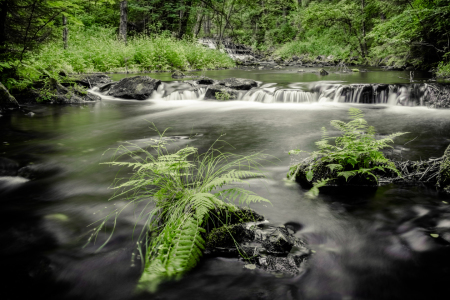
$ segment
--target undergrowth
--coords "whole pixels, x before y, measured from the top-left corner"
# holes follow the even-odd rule
[[[183,70],[211,69],[236,66],[228,55],[217,50],[207,48],[192,40],[178,40],[167,34],[156,35],[151,37],[147,36],[141,36],[131,37],[126,45],[117,39],[115,29],[111,28],[95,27],[89,28],[71,27],[70,32],[70,37],[68,49],[64,49],[61,41],[57,40],[47,43],[37,51],[29,54],[22,64],[18,63],[17,78],[11,78],[6,82],[7,88],[27,87],[34,81],[45,75],[56,78],[58,73],[62,70],[68,73],[116,72],[134,71],[132,72]]]
[[[311,153],[307,163],[302,163],[292,166],[288,175],[289,178],[295,179],[299,172],[303,170],[306,174],[306,179],[311,182],[315,176],[315,172],[320,173],[316,177],[312,188],[307,194],[314,197],[319,194],[319,188],[324,186],[329,182],[340,178],[346,181],[355,177],[359,176],[368,181],[378,182],[378,178],[373,172],[390,170],[399,176],[401,176],[400,172],[396,169],[394,164],[388,159],[384,155],[380,150],[387,148],[393,148],[388,144],[393,142],[393,138],[400,136],[407,133],[401,132],[393,133],[382,139],[376,139],[374,127],[368,125],[361,110],[354,108],[349,108],[349,115],[352,120],[347,123],[339,120],[332,120],[330,123],[333,127],[342,132],[341,136],[333,138],[329,136],[328,132],[324,126],[322,129],[322,139],[315,144],[320,149]],[[289,154],[299,154],[306,151],[297,149],[289,151]],[[334,145],[329,142],[334,140]]]
[[[178,278],[197,264],[205,246],[204,236],[206,223],[210,220],[220,224],[218,213],[235,212],[238,207],[234,204],[245,205],[255,202],[270,202],[252,192],[237,186],[228,186],[235,183],[244,183],[244,178],[263,177],[258,171],[258,160],[265,157],[260,154],[241,156],[222,152],[212,146],[204,153],[200,154],[195,147],[187,146],[173,153],[169,153],[167,145],[171,142],[161,133],[159,138],[152,140],[145,148],[129,143],[119,146],[115,151],[114,160],[105,164],[131,169],[132,173],[131,177],[118,179],[112,184],[117,193],[111,198],[125,198],[129,205],[143,204],[144,208],[139,213],[139,219],[145,223],[144,228],[139,238],[139,246],[140,255],[143,259],[144,270],[138,285],[139,290],[154,291],[162,280]],[[116,219],[124,207],[111,212],[95,230],[97,234],[102,230],[107,220],[112,217]],[[131,158],[134,162],[125,162],[126,158]],[[149,207],[153,208],[147,213]]]

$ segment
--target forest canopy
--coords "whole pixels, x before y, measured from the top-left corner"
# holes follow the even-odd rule
[[[332,55],[338,59],[368,65],[388,65],[398,67],[410,66],[420,69],[433,69],[441,76],[450,76],[450,0],[262,0],[258,1],[240,0],[130,0],[126,1],[112,0],[0,0],[0,68],[3,74],[1,79],[4,83],[9,78],[22,78],[31,72],[17,72],[44,50],[63,48],[70,52],[72,47],[79,47],[77,40],[70,38],[95,32],[108,33],[107,39],[118,39],[121,16],[121,5],[126,4],[126,33],[129,39],[163,37],[174,40],[193,41],[197,38],[212,37],[219,45],[225,40],[247,45],[268,55],[275,55],[285,58],[302,55]],[[68,55],[61,60],[78,60]],[[78,72],[88,71],[88,67],[79,67]],[[156,63],[150,63],[149,67],[158,68]],[[77,72],[77,67],[72,67],[70,71]],[[190,62],[181,64],[189,68]],[[67,38],[63,42],[64,30]],[[111,69],[118,68],[113,63]]]

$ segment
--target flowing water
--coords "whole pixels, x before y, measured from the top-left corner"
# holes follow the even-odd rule
[[[163,86],[151,99],[143,101],[125,100],[104,97],[100,102],[83,105],[38,105],[27,107],[37,114],[31,117],[19,112],[0,117],[0,156],[10,159],[2,164],[28,166],[35,178],[31,180],[18,176],[0,176],[1,267],[5,276],[2,299],[28,299],[32,296],[47,299],[348,299],[448,299],[447,288],[450,277],[450,251],[448,237],[440,231],[450,227],[450,197],[438,193],[435,189],[420,185],[388,185],[369,192],[347,190],[336,193],[322,193],[314,200],[307,198],[303,188],[285,179],[289,166],[298,158],[287,155],[290,149],[314,150],[314,144],[321,136],[321,128],[334,119],[348,120],[348,107],[358,107],[365,113],[367,120],[381,136],[398,131],[410,133],[396,139],[395,147],[386,153],[394,158],[418,160],[441,156],[450,142],[450,111],[407,106],[389,105],[388,100],[377,104],[362,104],[357,101],[335,101],[337,91],[342,85],[370,83],[375,84],[402,85],[408,83],[406,72],[371,72],[345,75],[331,74],[327,83],[314,74],[300,74],[291,69],[275,71],[250,71],[234,70],[210,71],[203,75],[218,79],[234,76],[258,80],[267,97],[254,96],[255,92],[242,95],[241,101],[202,101],[202,92],[187,93],[185,84],[172,81],[167,74],[149,74],[166,81]],[[272,156],[261,164],[267,178],[249,180],[251,190],[269,199],[273,205],[259,204],[252,207],[277,226],[294,221],[302,226],[295,235],[305,240],[315,252],[308,261],[308,271],[297,277],[281,277],[243,269],[243,262],[236,259],[206,258],[182,280],[165,283],[155,295],[133,293],[141,270],[132,233],[141,229],[142,223],[133,209],[120,199],[108,201],[113,192],[109,187],[117,176],[129,176],[129,172],[102,164],[111,160],[115,148],[127,141],[141,145],[158,136],[151,124],[174,139],[171,150],[190,145],[205,150],[219,138],[224,141],[217,144],[225,151],[243,155],[262,152]],[[123,208],[112,237],[103,249],[97,250],[108,237],[111,227],[100,234],[96,242],[87,243],[97,222],[115,207]],[[324,90],[335,89],[334,95],[328,97],[321,91],[313,91],[319,86]],[[319,102],[319,93],[329,100]],[[125,75],[114,75],[116,81]],[[430,236],[440,232],[438,239]]]

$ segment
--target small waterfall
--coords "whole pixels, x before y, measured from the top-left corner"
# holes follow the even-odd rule
[[[316,94],[319,102],[343,102],[352,103],[375,104],[383,104],[409,106],[426,105],[430,97],[430,88],[428,84],[354,84],[346,85],[330,83],[314,83],[309,89]]]
[[[251,48],[244,45],[241,45],[233,43],[231,39],[225,39],[222,43],[224,47],[224,51],[234,60],[245,60],[251,58],[253,58],[253,52]],[[199,43],[211,49],[217,49],[216,45],[217,43],[217,39],[213,38],[203,38],[198,40]]]
[[[273,90],[275,89],[253,89],[249,91],[239,100],[246,101],[256,102],[269,103],[273,103],[274,101],[274,95]]]
[[[310,92],[305,92],[301,90],[296,90],[280,89],[275,92],[274,96],[275,102],[284,102],[297,103],[312,102],[316,101],[314,95]]]
[[[164,97],[163,99],[168,100],[203,100],[204,97],[206,93],[206,88],[193,88],[195,89],[185,90],[181,90],[175,91]]]

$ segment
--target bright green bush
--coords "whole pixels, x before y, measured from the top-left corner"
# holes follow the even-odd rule
[[[237,207],[233,204],[237,200],[240,205],[247,205],[254,202],[269,201],[248,190],[235,186],[228,186],[234,183],[244,183],[243,178],[261,177],[258,160],[264,156],[257,154],[241,156],[221,152],[212,147],[202,154],[198,153],[196,148],[188,146],[174,153],[169,153],[167,149],[168,140],[161,135],[160,139],[155,139],[144,148],[133,144],[124,144],[115,150],[114,161],[106,164],[132,169],[131,178],[120,178],[113,184],[117,192],[113,198],[126,198],[130,206],[145,203],[143,211],[137,213],[145,223],[144,229],[140,237],[139,249],[145,268],[139,283],[139,289],[153,291],[161,280],[179,277],[196,265],[205,246],[202,234],[207,221],[217,217],[217,209],[224,212],[237,212]],[[95,230],[96,234],[103,229],[109,217],[116,218],[124,208],[118,208],[110,213]],[[119,161],[130,157],[134,162]],[[149,207],[154,207],[150,212],[144,210]]]
[[[298,56],[307,54],[315,57],[319,55],[332,55],[336,58],[343,59],[349,57],[351,48],[349,44],[341,40],[340,37],[341,33],[335,31],[337,30],[333,28],[321,30],[317,29],[312,29],[306,32],[296,40],[286,43],[276,50],[275,54],[285,58],[289,58],[293,56]]]
[[[318,188],[324,186],[327,182],[341,178],[345,178],[345,182],[358,175],[363,176],[369,180],[377,182],[378,178],[373,172],[377,170],[383,171],[389,170],[400,176],[399,172],[391,161],[386,158],[380,150],[391,147],[388,143],[393,143],[392,139],[406,133],[399,132],[391,134],[384,138],[376,140],[374,127],[368,125],[361,110],[354,108],[349,108],[349,114],[352,120],[347,123],[339,120],[332,120],[330,123],[333,127],[342,132],[341,136],[334,138],[329,137],[325,127],[322,128],[323,134],[322,139],[316,143],[319,150],[311,153],[310,162],[307,167],[302,164],[291,166],[288,177],[295,179],[301,168],[307,169],[306,176],[307,181],[312,181],[316,170],[322,171],[325,168],[330,170],[329,174],[320,178],[315,182],[309,194],[316,197],[319,191]],[[305,151],[301,150],[291,150],[288,154],[299,154]],[[334,139],[334,145],[328,142]]]
[[[450,78],[450,62],[447,63],[441,62],[438,67],[436,74],[439,77],[446,78]]]

